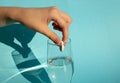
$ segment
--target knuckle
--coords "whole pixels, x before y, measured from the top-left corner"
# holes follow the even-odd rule
[[[51,6],[52,9],[59,9],[55,6]]]
[[[72,18],[70,17],[69,16],[68,23],[72,23]]]
[[[48,12],[52,15],[50,16],[54,16],[57,15],[59,10],[56,6],[52,6],[51,8],[50,6],[50,12]]]

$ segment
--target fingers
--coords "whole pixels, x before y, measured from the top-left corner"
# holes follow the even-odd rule
[[[67,13],[62,12],[61,15],[67,24],[70,25],[72,21],[71,17],[66,14]]]
[[[52,24],[55,30],[61,31],[63,36],[62,40],[65,44],[67,42],[68,36],[68,28],[62,28],[58,25],[54,23]]]
[[[43,27],[47,29],[45,31],[43,34],[45,35],[55,43],[55,44],[60,45],[61,41],[57,34],[53,32],[46,26],[47,27]]]
[[[71,22],[71,18],[66,14],[65,13],[60,11],[58,15],[57,13],[55,16],[54,22],[55,21],[52,25],[53,25],[54,29],[57,30],[61,31],[63,36],[62,40],[65,44],[67,42],[68,36],[68,28]]]
[[[62,40],[66,45],[66,43],[68,39],[68,28],[65,28],[62,33],[63,37],[62,36]]]
[[[66,24],[65,28],[63,28],[63,33],[62,31],[63,36],[62,41],[64,41],[64,43],[66,43],[69,35],[68,31],[69,33],[68,28],[69,30],[69,25],[71,24],[72,20],[66,13],[62,12],[61,15],[63,18]]]

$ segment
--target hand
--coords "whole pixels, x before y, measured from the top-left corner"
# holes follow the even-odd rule
[[[57,34],[52,31],[48,28],[48,24],[52,21],[53,21],[53,24],[52,24],[55,30],[57,30],[61,31],[63,36],[62,39],[63,42],[66,43],[68,38],[68,28],[71,22],[71,18],[66,14],[60,10],[56,7],[46,7],[48,8],[17,8],[15,9],[14,7],[14,11],[9,15],[10,19],[12,19],[20,22],[26,26],[43,34],[49,38],[55,43],[58,45],[60,45],[61,40],[60,39]],[[19,9],[19,11],[17,10]]]

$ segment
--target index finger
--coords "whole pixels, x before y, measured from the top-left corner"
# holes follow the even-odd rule
[[[53,19],[54,21],[53,26],[54,24],[54,28],[61,31],[63,36],[62,39],[62,40],[64,43],[67,42],[68,36],[68,28],[71,22],[71,18],[65,13],[59,10],[55,13],[54,14]],[[59,30],[59,28],[60,28],[60,29]]]

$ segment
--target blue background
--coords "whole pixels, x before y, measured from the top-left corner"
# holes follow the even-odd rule
[[[70,37],[72,40],[72,45],[73,57],[75,65],[75,71],[72,83],[120,83],[120,0],[63,0],[13,0],[0,0],[0,6],[9,6],[30,7],[37,7],[56,6],[67,13],[72,17],[73,21],[70,27],[69,31]],[[0,43],[0,69],[1,67],[0,74],[0,80],[4,80],[16,72],[14,71],[10,71],[9,68],[11,68],[15,66],[13,60],[11,56],[10,57],[11,53],[14,49],[2,43]],[[37,33],[36,33],[34,37],[30,43],[29,42],[29,47],[31,48],[33,52],[40,61],[43,62],[46,60],[47,52],[47,38],[41,34]],[[17,42],[17,40],[14,41]],[[22,80],[25,81],[25,79]]]

